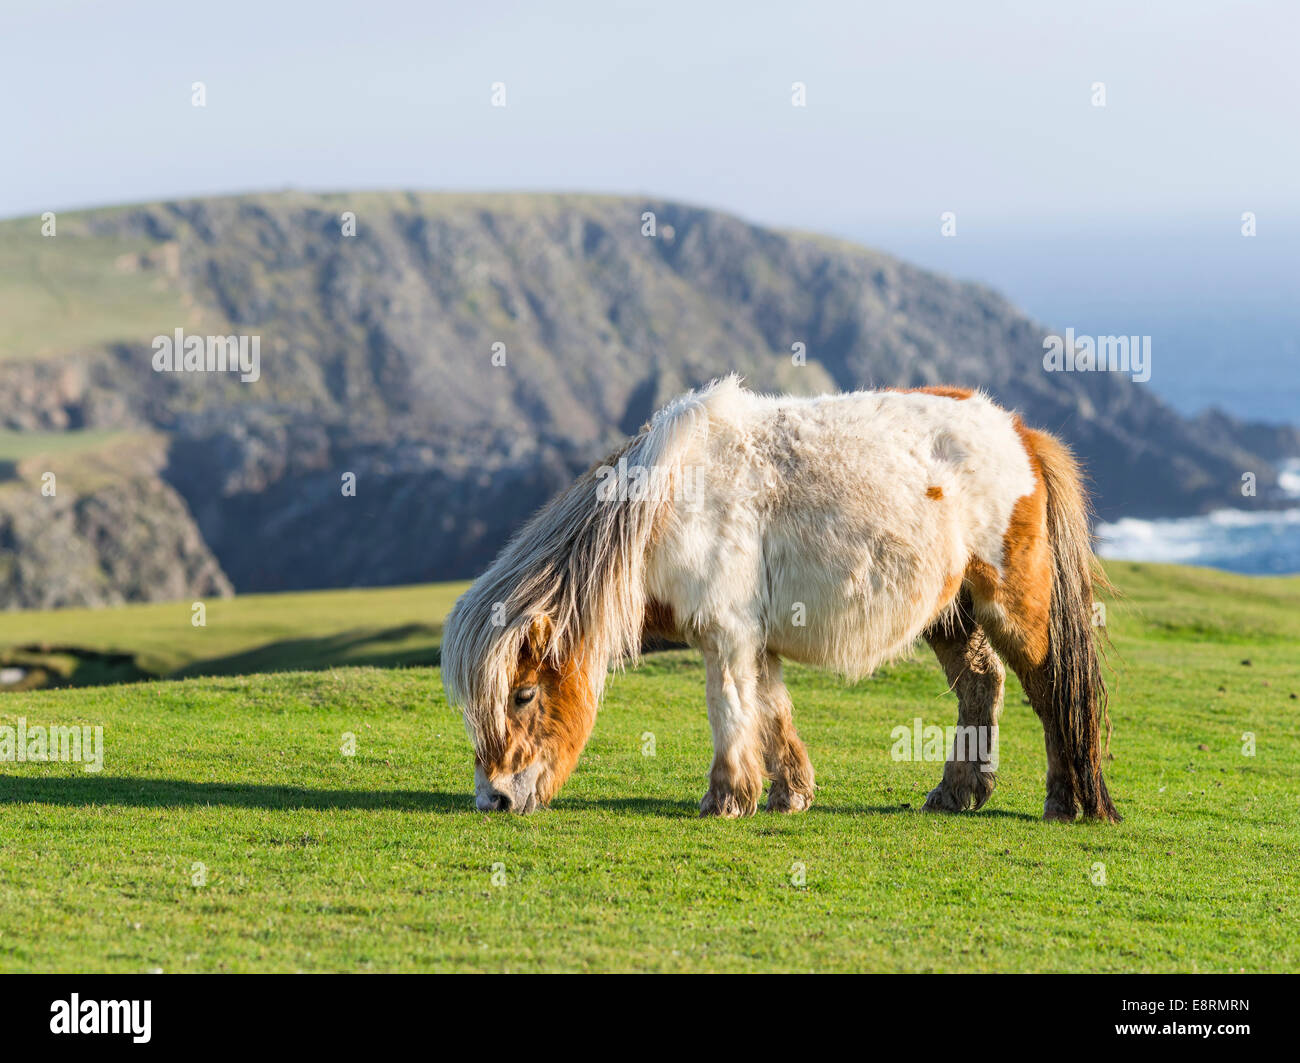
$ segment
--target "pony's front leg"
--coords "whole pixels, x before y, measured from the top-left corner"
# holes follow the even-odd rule
[[[770,812],[802,812],[812,804],[815,790],[814,772],[805,748],[794,727],[792,701],[783,681],[781,660],[774,655],[766,653],[760,664],[758,687],[759,700],[764,714],[764,752],[767,775],[772,779],[766,809]]]
[[[750,815],[756,811],[763,785],[762,721],[757,698],[757,668],[753,656],[742,657],[707,644],[704,648],[706,668],[706,698],[714,745],[714,756],[708,789],[701,803],[701,817],[714,815],[731,818]]]

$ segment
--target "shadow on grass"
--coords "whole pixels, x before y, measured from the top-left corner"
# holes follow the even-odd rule
[[[922,815],[942,821],[946,819],[955,822],[977,818],[1010,819],[1038,823],[1041,817],[1019,812],[997,809],[984,808],[977,812],[969,811],[958,813],[939,813],[925,812],[919,805],[904,807],[897,805],[864,805],[852,806],[813,804],[811,813],[882,815]]]
[[[606,798],[602,799],[565,797],[561,795],[555,798],[550,810],[557,812],[580,811],[597,811],[627,813],[672,818],[686,818],[699,817],[699,800],[678,800],[666,798],[629,797],[625,798]]]
[[[64,806],[185,807],[238,807],[272,809],[377,809],[442,813],[475,811],[471,792],[334,790],[316,790],[287,786],[235,783],[205,783],[168,779],[109,777],[36,778],[0,775],[0,806],[32,803]]]
[[[561,796],[554,801],[554,811],[615,811],[678,818],[699,818],[699,800],[635,797],[598,799],[586,798],[568,798]],[[923,815],[959,821],[973,816],[1038,822],[1040,817],[1018,812],[985,808],[977,813],[969,812],[946,816],[934,813],[924,813],[919,806],[883,805],[842,805],[817,802],[804,814],[819,817],[825,815],[846,815],[903,816]],[[766,814],[761,803],[753,819],[757,821],[767,818],[782,819],[786,814]]]
[[[552,808],[557,811],[624,811],[640,814],[692,818],[699,818],[700,800],[631,797],[625,798],[569,798],[561,796],[556,798]],[[903,814],[919,811],[896,806],[873,806],[839,807],[814,804],[808,814]],[[753,818],[760,819],[769,816],[777,818],[775,814],[766,814],[760,801],[759,809]]]
[[[226,675],[246,675],[287,671],[313,671],[342,666],[350,667],[365,666],[384,668],[437,666],[440,662],[441,625],[410,623],[385,629],[358,629],[321,636],[279,640],[225,656],[194,661],[166,678],[185,678]],[[425,645],[408,645],[413,640],[424,641]]]
[[[208,782],[111,776],[39,777],[0,775],[0,805],[35,804],[94,807],[109,806],[151,808],[208,807],[238,807],[283,810],[307,809],[328,810],[369,809],[445,813],[476,812],[472,792],[411,791],[323,790],[262,784]],[[602,810],[675,817],[698,815],[698,801],[637,798],[598,800],[557,798],[554,811]]]
[[[197,660],[173,672],[160,675],[142,668],[136,654],[108,652],[76,646],[36,643],[0,649],[0,664],[24,667],[29,673],[21,683],[5,688],[4,693],[23,690],[97,686],[173,679],[264,674],[291,671],[321,671],[337,667],[370,667],[390,669],[439,666],[440,657],[441,624],[409,623],[387,628],[361,628],[319,636],[282,639],[223,656]]]
[[[92,807],[109,806],[151,808],[206,807],[237,807],[279,810],[394,810],[443,814],[475,812],[472,792],[337,790],[317,790],[288,786],[103,776],[39,777],[0,775],[0,805],[39,804]],[[698,800],[636,797],[595,799],[560,796],[552,807],[552,811],[603,811],[671,818],[697,818]],[[816,803],[808,815],[922,815],[920,808],[892,805],[833,805]],[[969,815],[1037,822],[1037,817],[1023,813],[984,808],[981,812],[951,816],[955,821]],[[757,820],[767,815],[760,809]]]

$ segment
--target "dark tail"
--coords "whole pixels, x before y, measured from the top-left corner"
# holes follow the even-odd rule
[[[1065,756],[1069,763],[1075,792],[1084,815],[1116,822],[1121,819],[1107,791],[1102,774],[1102,727],[1106,730],[1106,750],[1109,750],[1110,725],[1105,684],[1101,670],[1093,613],[1093,584],[1107,585],[1092,552],[1089,503],[1077,462],[1061,442],[1043,433],[1034,433],[1034,447],[1046,486],[1048,534],[1052,552],[1053,580],[1050,613],[1049,655],[1046,663],[1051,679],[1051,703]]]

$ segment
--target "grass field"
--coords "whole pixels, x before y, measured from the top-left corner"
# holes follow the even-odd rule
[[[1126,822],[1119,826],[1042,824],[1042,728],[1009,682],[998,790],[981,813],[948,818],[917,811],[942,766],[891,759],[893,727],[955,721],[955,704],[928,652],[852,687],[809,669],[789,670],[797,722],[819,773],[818,803],[804,815],[703,822],[695,817],[710,756],[701,664],[686,651],[651,656],[638,671],[615,677],[583,762],[551,808],[524,819],[473,812],[470,750],[457,716],[445,704],[436,668],[328,667],[329,639],[345,631],[383,631],[409,620],[418,601],[435,646],[437,619],[454,594],[442,587],[212,602],[206,630],[190,628],[188,605],[1,618],[0,643],[13,636],[133,648],[171,671],[229,659],[274,670],[287,643],[306,638],[314,653],[283,658],[301,671],[0,695],[0,725],[81,724],[104,727],[104,770],[91,774],[75,763],[0,764],[0,970],[221,971],[282,970],[775,970],[1297,970],[1300,955],[1300,579],[1250,579],[1201,570],[1113,563],[1108,570],[1127,598],[1109,605],[1115,758],[1107,775]],[[1245,733],[1254,734],[1255,756],[1242,755]]]
[[[129,655],[138,670],[154,677],[244,674],[258,672],[316,669],[332,665],[365,665],[397,667],[436,663],[442,619],[467,584],[452,583],[429,586],[398,587],[356,591],[326,591],[246,596],[206,600],[203,626],[193,624],[193,603],[187,601],[121,606],[112,608],[0,613],[0,662],[38,661],[60,673],[72,685],[95,685],[101,675],[96,663],[65,653],[20,648],[36,646],[70,647],[97,652]]]

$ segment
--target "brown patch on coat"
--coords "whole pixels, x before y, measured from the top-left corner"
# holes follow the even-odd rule
[[[887,388],[882,390],[904,394],[913,393],[920,393],[960,400],[969,399],[974,393],[973,389],[939,385],[932,385],[914,388]]]
[[[814,772],[805,748],[795,729],[791,715],[787,712],[770,713],[765,719],[764,750],[764,765],[766,774],[773,780],[766,809],[773,812],[795,812],[807,809],[813,802],[815,794]]]
[[[999,580],[997,572],[992,566],[980,559],[973,559],[969,563],[964,573],[965,579],[971,590],[974,598],[979,601],[997,603]]]
[[[643,628],[643,639],[654,639],[673,640],[678,636],[679,630],[670,606],[656,599],[649,599],[647,603]]]
[[[936,485],[932,485],[926,488],[926,497],[935,500],[942,500],[944,496],[942,488]]]
[[[764,772],[772,779],[766,809],[770,812],[800,812],[812,805],[815,795],[815,776],[805,748],[796,731],[793,720],[793,707],[789,692],[783,681],[779,657],[769,653],[763,662],[757,689],[762,708]]]
[[[1035,484],[1034,491],[1016,500],[1003,539],[1002,575],[983,560],[973,559],[966,570],[966,578],[976,602],[996,605],[1002,644],[1012,651],[1016,668],[1039,666],[1047,656],[1050,638],[1053,566],[1047,523],[1047,489],[1035,447],[1039,434],[1026,428],[1017,416],[1013,422],[1032,468]]]

